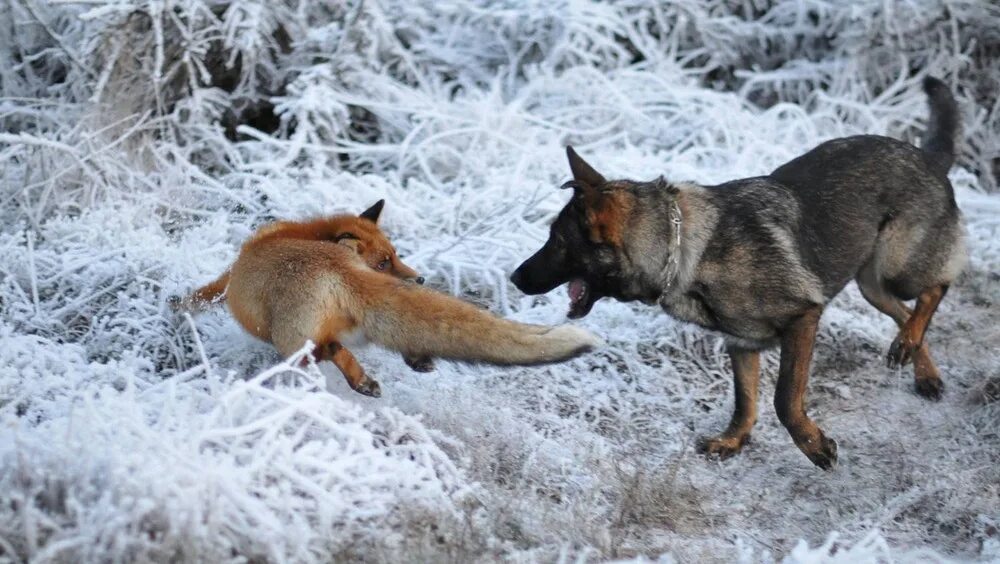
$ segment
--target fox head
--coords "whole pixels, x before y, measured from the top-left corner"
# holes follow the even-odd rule
[[[248,244],[252,244],[271,237],[327,241],[345,246],[354,250],[371,269],[402,279],[422,284],[425,279],[401,261],[394,247],[384,233],[378,226],[378,221],[384,206],[384,200],[380,200],[357,216],[347,214],[337,215],[299,222],[281,221],[260,228]]]
[[[385,200],[380,200],[356,217],[348,216],[336,216],[328,220],[330,225],[329,239],[337,243],[354,249],[366,264],[374,270],[388,274],[404,280],[410,280],[422,285],[424,278],[401,261],[393,245],[378,226],[378,222]]]

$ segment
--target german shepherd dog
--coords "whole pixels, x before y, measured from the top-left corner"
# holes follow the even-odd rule
[[[571,318],[584,317],[601,297],[656,304],[675,317],[724,334],[734,374],[735,408],[730,424],[720,436],[701,440],[701,451],[725,457],[737,453],[746,443],[756,419],[760,350],[780,344],[780,366],[774,401],[777,416],[802,452],[819,468],[830,469],[837,460],[837,445],[806,415],[804,400],[818,323],[825,305],[854,278],[867,302],[894,320],[900,329],[887,354],[890,368],[914,363],[916,391],[925,398],[939,399],[944,387],[924,338],[934,312],[965,263],[964,227],[947,174],[954,161],[960,114],[951,94],[942,82],[929,76],[923,83],[931,111],[922,149],[888,137],[865,135],[830,140],[776,169],[771,175],[736,180],[716,186],[670,183],[661,177],[653,181],[607,180],[569,147],[567,151],[573,178],[562,187],[573,189],[573,196],[552,224],[548,242],[514,271],[510,280],[525,294],[542,294],[568,282]],[[903,302],[916,299],[912,310]]]

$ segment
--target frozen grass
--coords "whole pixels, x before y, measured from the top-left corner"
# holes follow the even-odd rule
[[[999,11],[984,2],[702,2],[597,4],[588,2],[363,2],[335,8],[323,2],[27,2],[0,4],[0,546],[0,561],[198,560],[207,561],[589,561],[670,557],[680,561],[899,562],[1000,560],[1000,220],[996,181],[1000,150]],[[913,394],[910,372],[884,369],[883,354],[895,330],[850,287],[824,314],[809,395],[811,414],[840,443],[841,465],[829,474],[815,469],[795,448],[769,408],[777,355],[766,354],[760,421],[745,453],[722,462],[696,456],[693,442],[724,427],[733,403],[729,371],[720,339],[674,322],[651,308],[602,301],[582,324],[607,338],[607,349],[563,365],[526,370],[440,364],[434,374],[413,374],[394,353],[360,349],[359,360],[384,386],[380,401],[354,394],[330,365],[293,368],[242,331],[222,310],[191,319],[170,316],[165,299],[211,279],[230,263],[242,239],[264,220],[360,210],[386,197],[384,224],[408,262],[439,287],[524,321],[561,323],[568,301],[562,290],[538,298],[521,296],[505,278],[537,246],[567,195],[554,188],[568,177],[562,149],[568,142],[609,175],[714,182],[762,173],[828,138],[864,132],[916,139],[926,114],[916,69],[928,68],[958,90],[967,141],[952,178],[969,225],[970,266],[936,315],[930,341],[948,388],[943,402],[930,404]]]

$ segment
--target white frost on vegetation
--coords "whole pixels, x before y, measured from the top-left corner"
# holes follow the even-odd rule
[[[923,0],[918,2],[597,2],[213,1],[204,0],[51,2],[0,3],[0,561],[487,561],[504,558],[520,561],[778,561],[808,563],[1000,560],[1000,197],[996,193],[1000,156],[1000,10],[988,2]],[[359,210],[385,197],[384,224],[402,255],[434,285],[526,322],[562,323],[568,302],[564,291],[526,298],[507,282],[509,272],[540,245],[567,195],[555,188],[569,176],[562,147],[571,144],[608,176],[713,183],[766,172],[826,139],[864,132],[917,140],[927,114],[917,69],[928,69],[957,90],[965,127],[962,155],[951,176],[969,227],[970,268],[946,298],[928,336],[948,387],[944,401],[930,404],[913,394],[910,372],[884,369],[883,356],[895,329],[850,287],[823,315],[808,409],[840,446],[840,466],[828,474],[811,467],[769,408],[777,357],[765,354],[759,419],[751,446],[722,463],[694,454],[695,439],[723,429],[733,405],[729,370],[720,339],[672,321],[652,308],[602,301],[582,323],[610,342],[606,349],[562,365],[514,370],[440,362],[433,374],[413,374],[396,355],[372,348],[355,351],[385,392],[378,401],[351,392],[333,366],[280,362],[272,349],[243,333],[222,308],[191,320],[170,315],[165,300],[214,278],[230,263],[243,239],[264,221]]]

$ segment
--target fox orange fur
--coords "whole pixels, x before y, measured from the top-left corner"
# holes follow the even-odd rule
[[[363,259],[372,269],[382,271],[397,277],[423,283],[424,278],[400,260],[395,249],[377,224],[385,201],[380,200],[359,215],[342,214],[300,222],[280,221],[261,227],[244,245],[249,245],[272,238],[284,238],[321,241],[342,242],[354,248]],[[201,287],[175,305],[179,309],[191,311],[201,311],[225,301],[226,291],[230,278],[230,269],[215,280]]]
[[[280,221],[264,226],[257,231],[246,244],[250,244],[274,237],[342,243],[355,249],[359,256],[373,269],[422,284],[425,279],[400,260],[395,249],[386,236],[377,225],[385,202],[380,200],[359,215],[344,214],[298,222]],[[195,312],[204,311],[210,307],[224,302],[231,272],[227,270],[215,280],[201,287],[187,297],[172,304],[175,309]],[[433,370],[433,361],[429,358],[417,358],[403,357],[406,364],[416,371],[425,372]]]
[[[529,365],[564,361],[602,344],[593,334],[572,326],[545,327],[508,321],[454,297],[431,290],[401,278],[412,278],[417,274],[400,262],[386,239],[381,254],[371,253],[376,241],[385,240],[375,224],[381,204],[373,215],[370,210],[353,220],[349,238],[326,230],[332,219],[301,223],[280,222],[260,229],[243,246],[237,259],[227,273],[185,300],[188,304],[206,303],[209,296],[219,296],[224,287],[226,301],[233,316],[248,332],[272,344],[285,358],[295,353],[309,340],[316,344],[313,354],[317,361],[330,360],[338,367],[354,391],[376,397],[381,395],[379,383],[368,376],[342,341],[350,336],[359,335],[411,359],[440,358],[505,365]]]

